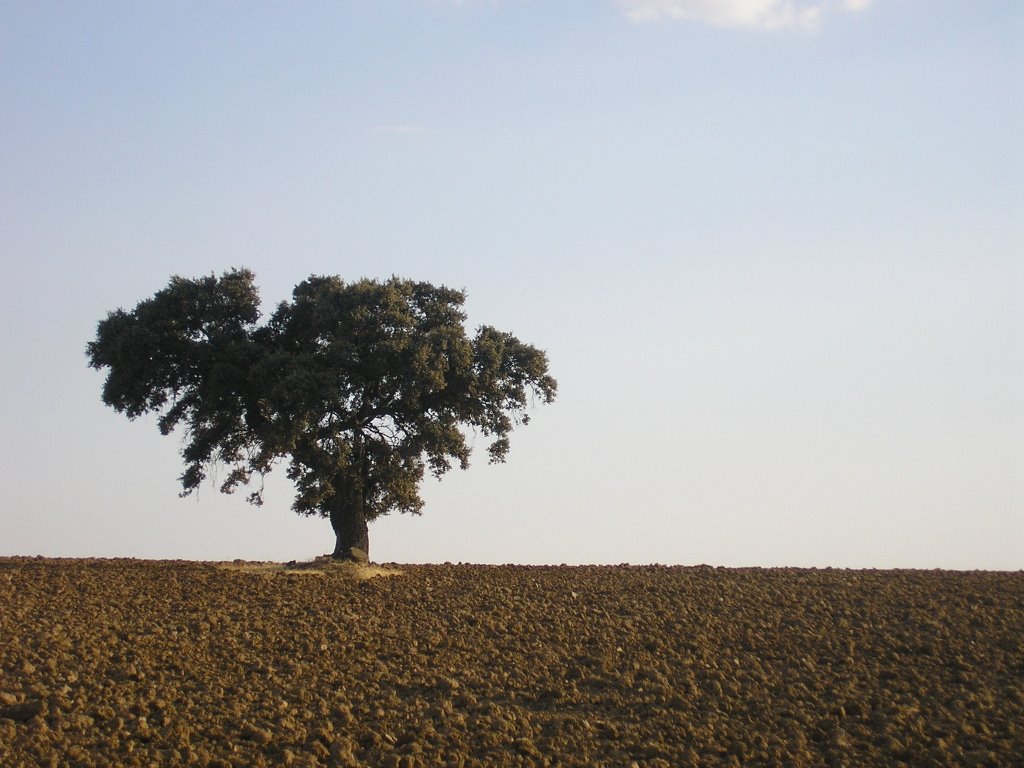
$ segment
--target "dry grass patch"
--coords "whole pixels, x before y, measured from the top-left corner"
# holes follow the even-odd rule
[[[296,574],[323,575],[327,573],[342,574],[359,581],[380,577],[396,576],[404,573],[400,569],[368,564],[363,564],[347,561],[336,561],[329,556],[322,556],[310,561],[281,563],[257,561],[246,561],[216,562],[211,564],[220,569],[237,573],[260,574],[270,575],[277,574]]]

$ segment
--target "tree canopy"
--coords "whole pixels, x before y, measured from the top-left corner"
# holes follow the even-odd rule
[[[155,412],[161,434],[183,431],[183,496],[199,487],[215,465],[227,469],[219,489],[227,494],[267,474],[278,461],[287,460],[287,474],[296,485],[295,512],[329,517],[336,534],[335,557],[368,552],[367,522],[392,511],[419,513],[424,505],[418,489],[426,471],[439,478],[456,464],[467,469],[471,453],[467,432],[485,435],[490,462],[505,461],[511,429],[529,421],[532,404],[553,402],[557,387],[544,352],[488,325],[467,334],[463,291],[404,279],[344,281],[338,276],[310,276],[260,324],[259,296],[251,270],[238,269],[197,279],[173,277],[167,287],[129,311],[118,309],[99,322],[96,337],[86,348],[91,367],[107,371],[102,401],[132,419]],[[262,482],[248,495],[251,503],[262,504]]]

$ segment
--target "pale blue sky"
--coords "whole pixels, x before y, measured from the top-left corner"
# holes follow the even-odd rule
[[[424,516],[387,518],[371,526],[372,556],[379,561],[604,562],[1024,569],[1024,30],[1024,4],[980,0],[639,0],[568,2],[406,0],[340,3],[57,3],[0,1],[0,335],[4,412],[0,554],[301,560],[332,548],[329,524],[294,516],[284,472],[273,478],[262,510],[206,487],[197,499],[177,499],[178,441],[159,437],[152,422],[131,423],[100,404],[101,375],[87,369],[83,349],[106,311],[147,298],[174,274],[193,276],[245,265],[253,269],[269,306],[311,273],[382,277],[394,274],[466,288],[471,322],[497,325],[548,351],[560,398],[514,436],[509,462],[426,481]]]

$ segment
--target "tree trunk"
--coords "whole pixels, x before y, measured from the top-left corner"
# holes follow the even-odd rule
[[[364,512],[361,493],[357,499],[349,500],[336,497],[331,506],[330,521],[336,536],[336,546],[332,556],[335,559],[362,561],[368,560],[369,554],[368,527]]]

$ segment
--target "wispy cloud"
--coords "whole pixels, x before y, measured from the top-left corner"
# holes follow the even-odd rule
[[[824,15],[834,10],[861,11],[869,6],[873,0],[617,0],[631,20],[638,22],[666,19],[689,20],[727,27],[751,27],[767,29],[794,28],[812,31],[818,28]]]

